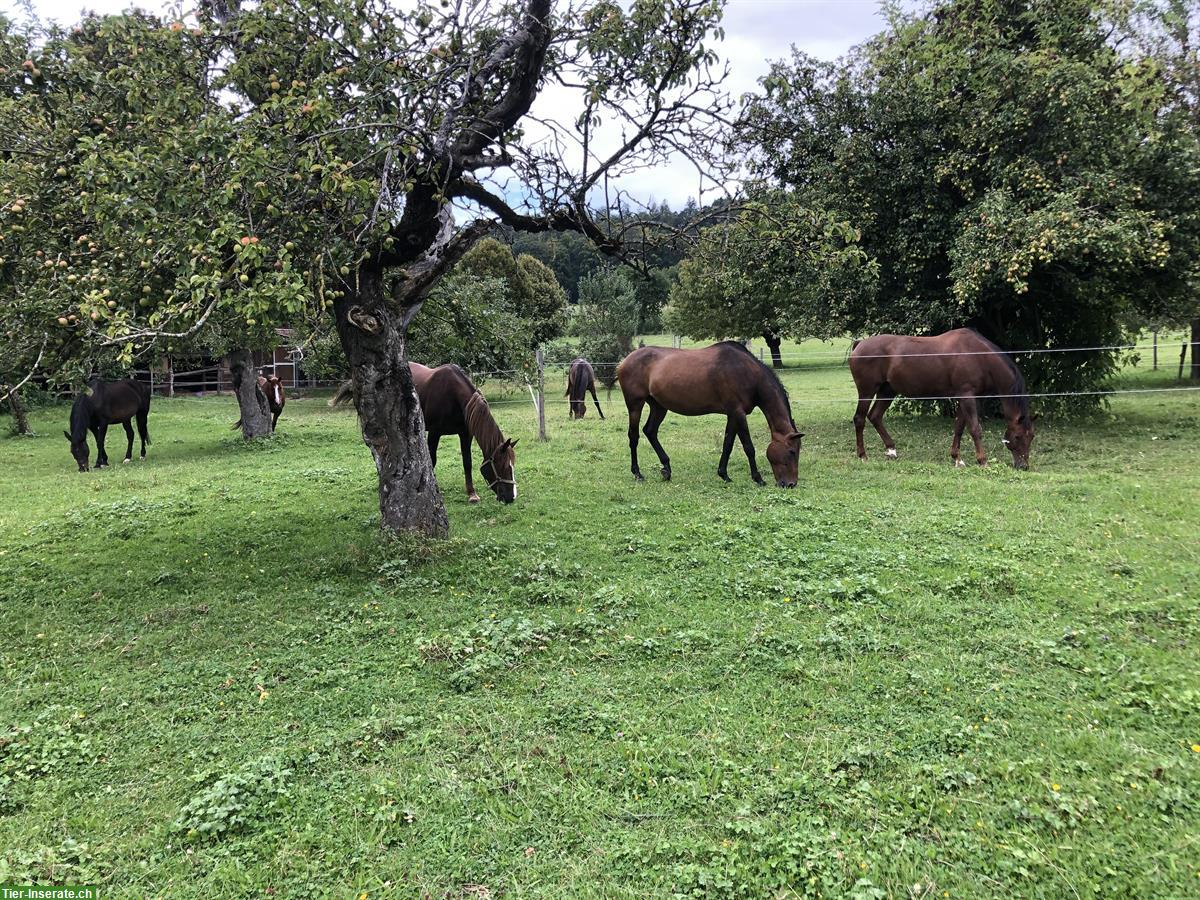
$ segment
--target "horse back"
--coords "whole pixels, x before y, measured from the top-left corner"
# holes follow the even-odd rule
[[[933,336],[876,335],[859,342],[850,355],[850,370],[856,385],[873,393],[886,383],[894,392],[910,396],[956,396],[965,392],[977,393],[1008,389],[1009,367],[1002,352],[971,329],[961,328]]]
[[[465,407],[476,388],[462,368],[455,364],[447,364],[433,368],[417,363],[410,363],[414,383],[421,405],[426,428],[431,434],[441,435],[460,432],[465,426]]]

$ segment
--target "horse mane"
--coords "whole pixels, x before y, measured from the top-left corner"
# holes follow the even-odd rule
[[[983,344],[996,353],[999,358],[1005,363],[1012,376],[1012,381],[1008,391],[1014,396],[1010,398],[1017,407],[1020,415],[1029,417],[1029,403],[1027,387],[1022,373],[1008,353],[972,327],[970,330]]]
[[[479,445],[484,454],[490,455],[505,439],[490,410],[488,403],[481,393],[476,388],[465,406],[464,413],[468,429]]]
[[[790,404],[790,397],[787,390],[776,373],[755,356],[742,342],[728,340],[717,343],[717,346],[739,350],[758,366],[782,395],[791,425],[795,429],[796,427]]]

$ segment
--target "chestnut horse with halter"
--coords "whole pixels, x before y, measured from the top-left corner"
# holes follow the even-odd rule
[[[272,415],[270,430],[274,432],[278,420],[284,408],[286,401],[282,380],[274,373],[267,375],[260,372],[256,380],[258,390],[262,392],[267,399],[269,411]],[[239,419],[230,429],[235,430],[241,427],[243,421]]]
[[[97,455],[95,465],[97,469],[109,466],[104,443],[109,424],[123,424],[128,443],[123,463],[131,462],[134,436],[131,420],[135,418],[141,442],[140,458],[144,460],[149,439],[147,421],[151,398],[149,386],[135,380],[108,382],[97,379],[90,380],[85,391],[76,397],[70,413],[70,430],[63,433],[71,445],[71,452],[81,473],[89,470],[88,459],[87,431],[91,431],[96,441]]]
[[[727,418],[723,448],[717,474],[728,483],[727,466],[735,437],[739,438],[748,459],[753,481],[764,484],[758,468],[746,416],[756,407],[762,410],[772,434],[766,453],[778,487],[795,488],[802,436],[792,419],[789,397],[778,377],[738,342],[726,341],[701,349],[677,349],[651,346],[634,350],[618,366],[618,377],[629,413],[629,441],[632,473],[638,481],[643,480],[637,458],[638,430],[643,406],[650,405],[649,417],[643,432],[660,459],[664,481],[671,478],[670,459],[657,439],[658,430],[668,410],[687,416],[724,414]]]
[[[1008,355],[973,329],[962,328],[926,338],[886,334],[874,336],[856,343],[848,362],[859,395],[858,407],[854,419],[858,458],[866,460],[863,436],[865,422],[869,420],[884,442],[887,458],[897,458],[896,444],[881,422],[887,408],[898,394],[917,399],[959,398],[950,457],[961,468],[960,445],[964,427],[972,434],[978,465],[986,465],[976,399],[994,397],[1001,400],[1007,425],[1003,441],[1012,454],[1015,469],[1028,469],[1030,449],[1034,436],[1033,418],[1030,414],[1024,377]]]
[[[583,419],[586,414],[586,392],[590,392],[599,415],[602,421],[605,417],[599,404],[595,388],[596,380],[594,371],[588,360],[584,358],[577,358],[570,364],[568,376],[566,396],[569,401],[569,416],[573,419]]]

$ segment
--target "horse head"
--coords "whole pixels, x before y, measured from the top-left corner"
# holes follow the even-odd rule
[[[794,431],[787,434],[774,433],[765,453],[772,468],[777,486],[785,488],[795,488],[798,478],[798,461],[803,433]]]
[[[1037,417],[1022,411],[1013,416],[1009,417],[1004,437],[1002,441],[1012,454],[1014,467],[1019,470],[1028,470],[1030,452],[1035,433],[1033,422]]]
[[[515,446],[518,440],[506,439],[486,458],[480,468],[480,473],[501,502],[510,503],[515,501],[517,494],[517,487],[515,479]]]
[[[64,430],[64,436],[70,443],[71,454],[77,463],[80,472],[85,472],[89,471],[89,451],[86,436],[78,440],[73,439],[70,433]]]

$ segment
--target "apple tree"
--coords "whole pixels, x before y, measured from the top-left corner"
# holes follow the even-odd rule
[[[376,462],[382,527],[445,535],[449,525],[429,460],[406,350],[407,330],[435,286],[480,238],[501,223],[514,231],[578,231],[609,255],[635,262],[649,229],[627,236],[608,213],[631,202],[618,188],[622,175],[679,151],[709,169],[728,106],[711,42],[719,32],[719,0],[646,0],[560,4],[553,0],[420,2],[400,10],[378,0],[262,0],[256,4],[211,0],[186,21],[160,22],[141,14],[84,20],[80,33],[50,34],[26,51],[36,75],[9,53],[3,65],[20,111],[52,125],[53,142],[27,130],[17,178],[4,171],[0,232],[18,215],[55,264],[38,296],[51,325],[129,357],[151,344],[192,339],[221,316],[247,329],[271,330],[315,308],[332,316],[351,369],[362,435]],[[16,283],[23,304],[34,272],[23,237]],[[75,202],[57,185],[68,178]]]

